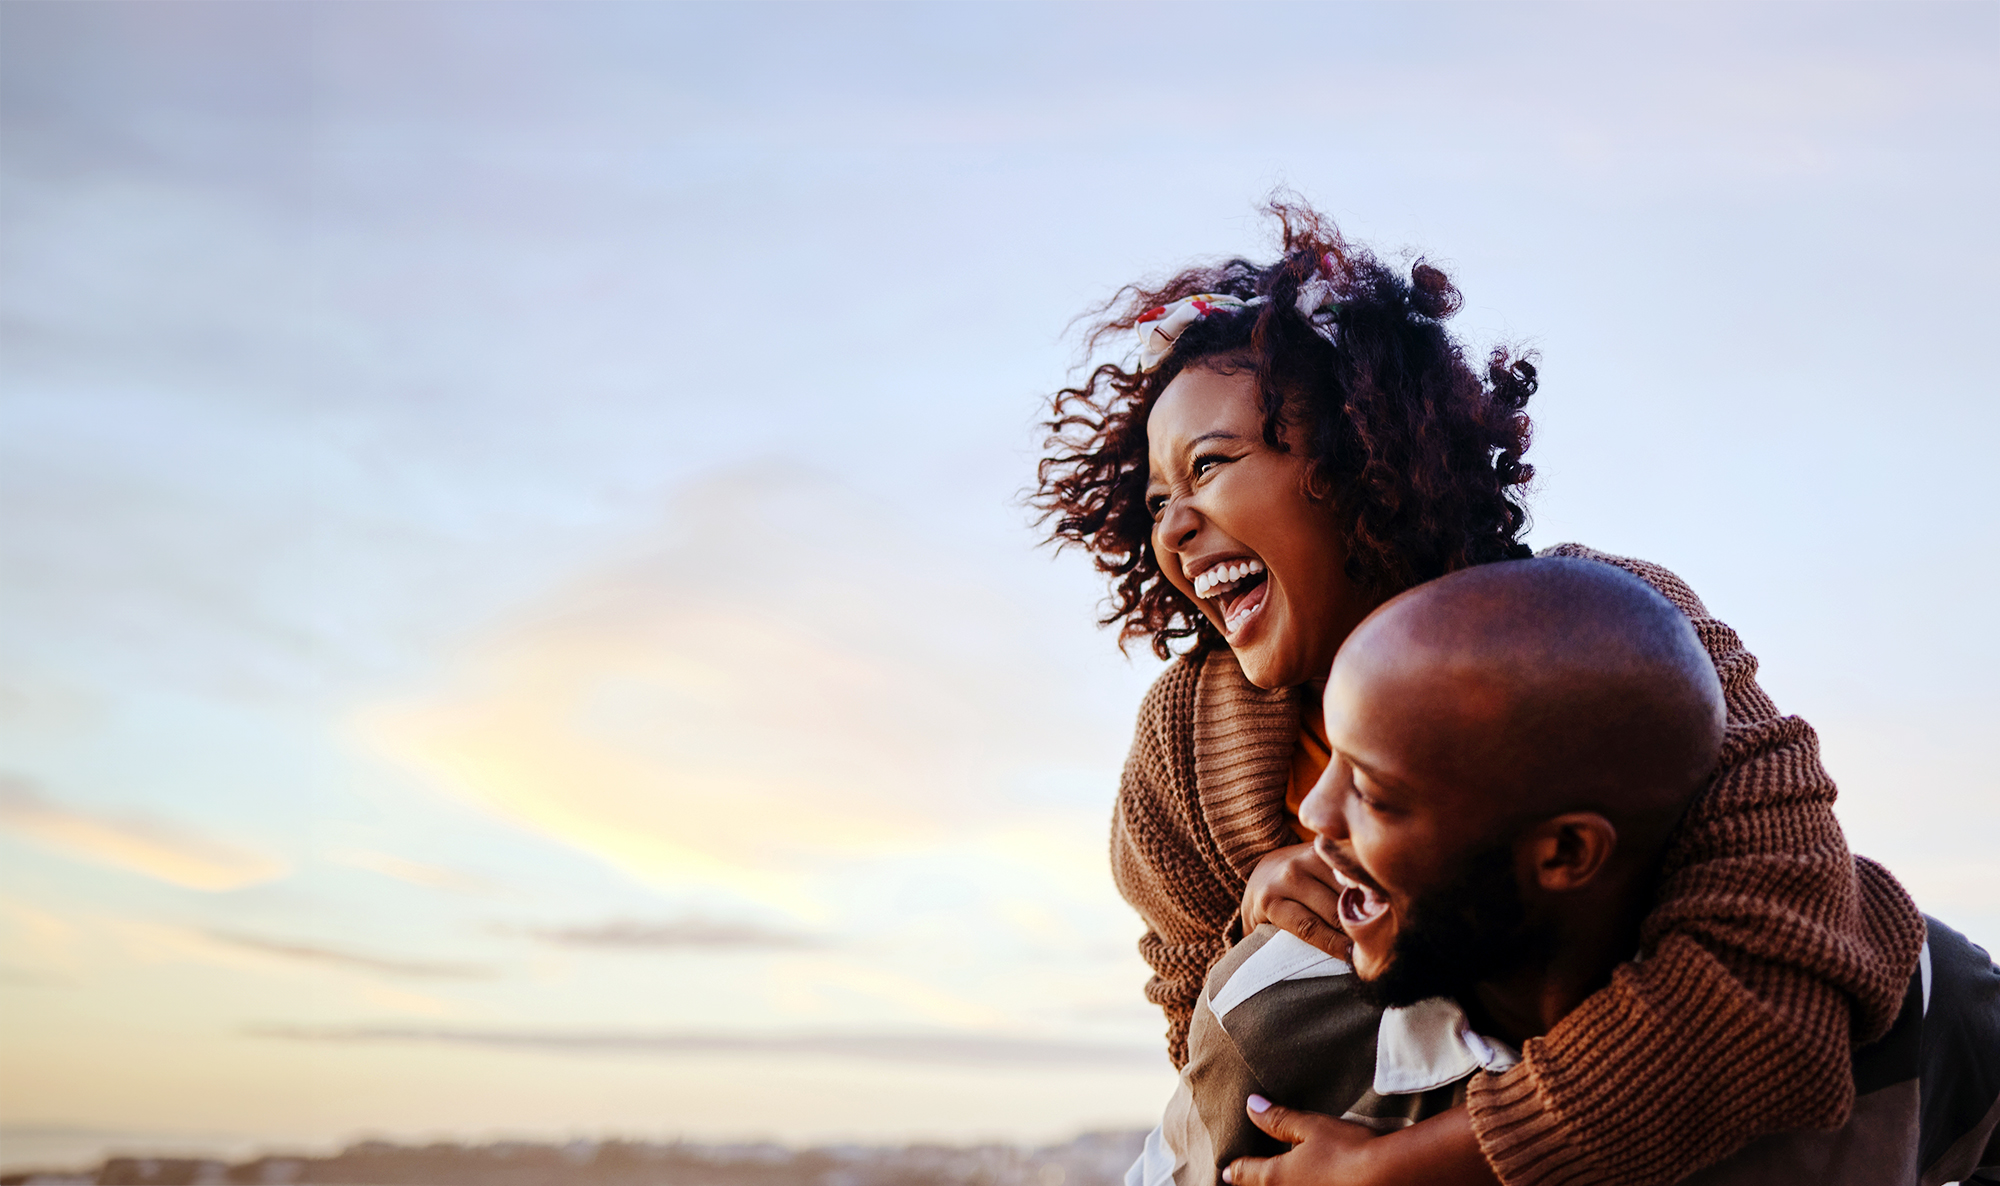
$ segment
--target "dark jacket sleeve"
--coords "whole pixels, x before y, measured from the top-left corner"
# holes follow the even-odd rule
[[[1542,1038],[1528,1041],[1520,1064],[1504,1074],[1477,1076],[1467,1100],[1482,1149],[1506,1186],[1614,1183],[1643,1186],[1677,1180],[1770,1131],[1839,1126],[1853,1103],[1850,1045],[1882,1034],[1894,1018],[1924,936],[1921,917],[1899,885],[1880,867],[1851,856],[1832,809],[1836,789],[1820,763],[1816,734],[1801,719],[1781,715],[1755,681],[1756,661],[1678,578],[1656,566],[1564,545],[1550,552],[1600,560],[1640,576],[1690,616],[1722,679],[1729,716],[1717,778],[1690,809],[1669,847],[1658,899],[1642,930],[1642,954]]]

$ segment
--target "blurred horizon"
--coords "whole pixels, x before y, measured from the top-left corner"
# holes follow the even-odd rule
[[[1124,284],[1209,256],[1271,254],[1266,196],[1292,190],[1388,259],[1439,262],[1467,295],[1451,330],[1474,352],[1502,342],[1539,352],[1532,544],[1578,541],[1675,569],[1759,656],[1765,689],[1818,729],[1852,848],[1889,864],[1926,909],[1990,948],[2000,940],[2000,761],[1983,742],[2000,648],[1987,619],[2000,539],[1987,499],[1999,415],[1989,357],[2000,131],[2000,6],[1961,4],[766,5],[14,3],[0,5],[0,1146],[6,1169],[31,1131],[101,1149],[145,1133],[172,1147],[327,1149],[359,1136],[1034,1143],[1152,1124],[1173,1083],[1129,912],[1105,867],[1106,822],[1139,697],[1160,666],[1093,625],[1105,592],[1083,556],[1040,548],[1026,508],[1044,400],[1081,364],[1075,319]]]
[[[576,1137],[561,1141],[500,1139],[471,1143],[445,1141],[411,1144],[365,1138],[326,1148],[272,1148],[244,1142],[161,1148],[140,1144],[110,1148],[75,1143],[93,1135],[99,1140],[121,1134],[30,1130],[29,1143],[14,1150],[7,1178],[35,1186],[71,1186],[76,1183],[159,1184],[312,1182],[388,1186],[477,1183],[481,1186],[544,1186],[551,1182],[628,1186],[691,1173],[744,1186],[814,1186],[832,1176],[852,1186],[930,1181],[981,1183],[991,1186],[1116,1186],[1144,1143],[1148,1129],[1085,1132],[1055,1143],[994,1142],[825,1143],[801,1146],[764,1141],[716,1143]]]

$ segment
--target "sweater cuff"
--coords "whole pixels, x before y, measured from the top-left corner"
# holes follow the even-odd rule
[[[1554,1115],[1546,1110],[1529,1064],[1523,1061],[1503,1073],[1476,1073],[1470,1082],[1466,1101],[1473,1129],[1481,1151],[1504,1186],[1579,1186],[1606,1181],[1601,1170],[1576,1142],[1567,1139]]]

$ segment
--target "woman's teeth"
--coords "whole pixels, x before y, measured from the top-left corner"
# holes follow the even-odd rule
[[[1266,571],[1264,565],[1259,561],[1253,559],[1240,562],[1223,563],[1205,570],[1193,579],[1192,583],[1197,597],[1209,599],[1222,589],[1246,578]]]
[[[1268,578],[1258,577],[1224,593],[1220,605],[1224,618],[1225,631],[1233,638],[1247,620],[1261,607],[1268,595]]]

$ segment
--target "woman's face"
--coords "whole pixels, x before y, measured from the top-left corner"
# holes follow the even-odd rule
[[[1220,629],[1253,685],[1273,689],[1324,680],[1341,642],[1380,599],[1367,596],[1345,576],[1346,545],[1334,506],[1305,494],[1307,461],[1300,446],[1283,453],[1265,444],[1254,375],[1193,366],[1176,377],[1159,397],[1147,421],[1150,473],[1146,502],[1154,514],[1153,545],[1164,575]]]

